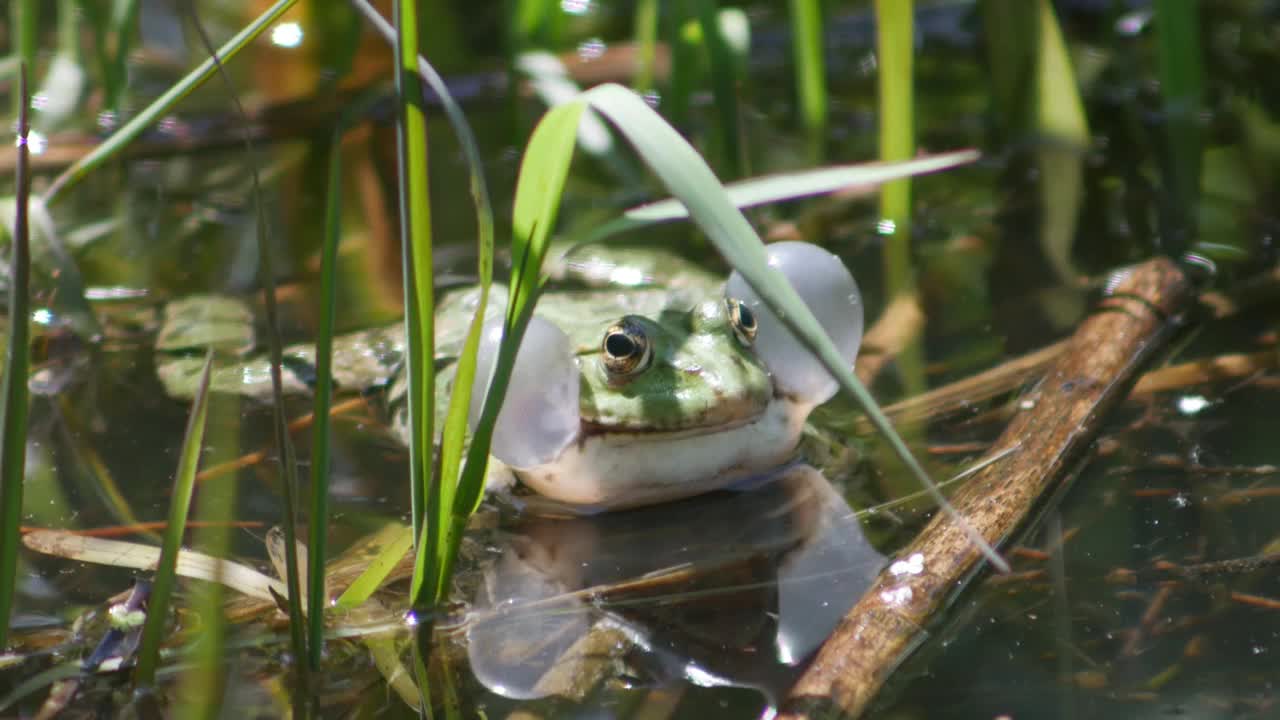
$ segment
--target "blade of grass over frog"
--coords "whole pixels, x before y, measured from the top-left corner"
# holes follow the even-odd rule
[[[728,173],[735,178],[743,174],[738,115],[738,102],[736,90],[736,64],[720,26],[717,0],[694,0],[704,45],[708,51],[712,90],[718,114],[724,163]]]
[[[193,401],[175,475],[173,492],[159,560],[157,564],[147,618],[141,637],[134,677],[135,686],[144,687],[153,685],[158,663],[160,646],[165,634],[170,601],[176,581],[176,566],[182,538],[184,534],[202,448],[208,407],[209,385],[213,356],[210,352],[206,357],[199,386]]]
[[[427,136],[421,83],[416,78],[419,39],[417,8],[413,0],[398,0],[394,3],[396,36],[395,53],[395,75],[399,109],[397,129],[399,196],[403,260],[408,382],[408,405],[411,433],[410,447],[412,518],[415,534],[420,540],[416,551],[431,567],[435,564],[438,541],[443,531],[438,522],[427,526],[429,508],[436,508],[440,514],[436,519],[441,520],[445,511],[440,503],[441,483],[432,481],[434,437],[434,375],[432,362],[434,341],[434,312],[431,223],[427,166]],[[412,599],[420,611],[422,596],[416,594]]]
[[[475,368],[475,358],[491,285],[494,247],[493,212],[478,144],[462,110],[439,75],[421,54],[416,59],[418,73],[438,97],[463,150],[469,173],[469,187],[475,208],[477,228],[477,270],[480,289],[479,302],[458,362],[456,378],[450,400],[441,442],[440,479],[445,486],[439,510],[440,526],[446,525],[445,514],[452,512],[455,492],[460,488],[469,496],[473,492],[482,493],[484,480],[483,467],[478,474],[458,476],[465,439],[467,415]],[[353,5],[394,46],[395,30],[366,0],[353,0]],[[454,555],[457,543],[444,542],[437,549],[437,566],[443,568],[447,563],[439,558]],[[448,574],[443,572],[436,577],[437,584]],[[479,489],[468,487],[479,482]],[[459,478],[455,487],[453,478]]]
[[[822,8],[819,0],[789,0],[792,29],[793,63],[795,67],[801,117],[807,136],[810,160],[815,163],[820,162],[824,154],[828,102],[824,53]]]
[[[1202,151],[1200,126],[1204,92],[1203,68],[1199,22],[1200,4],[1173,0],[1155,0],[1155,8],[1160,85],[1163,96],[1167,136],[1166,176],[1173,192],[1164,209],[1168,219],[1161,231],[1168,244],[1161,250],[1175,257],[1185,251],[1194,235],[1194,213],[1200,184]]]
[[[541,267],[549,246],[575,145],[578,124],[585,110],[584,102],[574,101],[551,109],[540,120],[528,142],[518,175],[513,214],[512,254],[516,261],[513,267],[504,325],[504,333],[480,415],[468,450],[460,484],[454,500],[448,538],[454,549],[445,554],[438,581],[439,593],[446,589],[466,521],[482,500],[489,451],[492,435],[524,332],[532,316],[541,282]]]
[[[941,494],[858,379],[853,374],[812,314],[793,288],[774,270],[768,266],[764,246],[746,218],[730,201],[724,189],[706,163],[682,136],[637,96],[621,86],[610,84],[591,89],[583,95],[593,108],[609,119],[630,142],[671,193],[687,205],[691,216],[723,256],[822,362],[837,380],[842,388],[856,399],[876,429],[889,443],[894,452],[948,513],[954,515],[955,511]],[[998,569],[1007,570],[1007,563],[966,523],[962,523],[974,543]]]
[[[219,63],[211,56],[169,89],[89,153],[64,170],[51,184],[43,197],[49,205],[65,190],[108,161],[185,97],[214,75]],[[279,0],[219,48],[216,56],[224,61],[232,58],[295,4],[299,0]]]
[[[357,576],[338,598],[334,605],[334,610],[347,610],[357,607],[368,599],[382,584],[384,580],[411,548],[415,539],[411,526],[393,525],[381,544],[382,548],[359,576]]]
[[[764,176],[738,181],[724,186],[732,204],[740,209],[834,192],[853,186],[872,186],[897,179],[935,172],[971,163],[981,157],[977,150],[961,150],[894,163],[871,163],[821,168]],[[630,208],[622,216],[589,230],[580,242],[586,244],[601,241],[613,235],[660,223],[686,219],[690,216],[687,207],[677,199],[669,199]]]
[[[31,184],[28,141],[29,133],[27,67],[24,63],[19,69],[17,155],[15,178],[16,207],[9,273],[9,327],[3,379],[0,384],[3,406],[0,410],[0,648],[6,647],[17,582],[19,536],[22,518],[27,432],[30,318],[29,299],[30,254],[27,215]]]
[[[218,51],[214,47],[193,7],[188,4],[183,6],[189,10],[191,23],[209,55],[209,60],[224,84],[229,97],[242,121],[244,150],[249,162],[252,196],[254,200],[258,257],[258,279],[264,295],[265,327],[270,363],[273,426],[283,487],[283,524],[287,547],[288,568],[286,575],[297,575],[299,565],[294,552],[296,533],[296,505],[295,493],[298,483],[296,455],[284,408],[282,371],[283,345],[279,330],[280,325],[275,283],[274,261],[262,199],[261,181],[255,149],[249,131],[252,124],[229,77],[225,71]],[[291,643],[295,657],[302,657],[306,650],[298,623],[303,614],[300,594],[290,592],[286,598],[290,612]],[[300,587],[295,578],[287,584],[291,590]],[[298,679],[305,684],[308,679],[303,671]]]

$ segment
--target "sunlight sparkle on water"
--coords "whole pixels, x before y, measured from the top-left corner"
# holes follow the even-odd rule
[[[305,34],[298,22],[285,22],[277,25],[272,29],[271,36],[271,42],[279,47],[290,48],[298,47],[301,43]]]
[[[1207,408],[1211,404],[1209,400],[1201,395],[1184,395],[1178,399],[1177,404],[1178,410],[1184,415],[1195,415]]]
[[[592,38],[579,44],[577,51],[578,56],[585,61],[595,60],[602,56],[607,48],[606,42],[598,38]]]
[[[30,154],[35,155],[42,154],[47,148],[48,143],[46,136],[35,130],[29,130],[27,140],[28,149]],[[21,147],[23,138],[15,137],[15,146]]]

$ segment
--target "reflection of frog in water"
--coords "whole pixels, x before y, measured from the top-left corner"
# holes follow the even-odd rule
[[[698,494],[781,465],[793,453],[809,411],[835,393],[834,382],[735,275],[724,292],[704,272],[666,268],[664,273],[680,278],[673,286],[545,292],[522,347],[494,437],[493,454],[508,464],[520,480],[541,494],[584,511],[643,505]],[[805,242],[769,245],[771,263],[788,277],[851,362],[862,331],[862,307],[856,284],[838,258]],[[393,405],[404,345],[402,324],[339,337],[334,344],[334,379],[340,388],[361,389],[392,382]],[[456,353],[475,306],[478,291],[465,288],[442,297],[437,312],[438,412],[443,410],[452,374],[451,355]],[[227,300],[204,297],[172,306],[158,348],[166,353],[195,346],[193,317],[240,317],[241,311],[222,309]],[[264,397],[271,392],[267,362],[260,358],[217,367],[212,388]],[[201,360],[195,356],[167,356],[157,365],[170,395],[190,397]],[[307,344],[285,351],[286,391],[304,391],[314,378],[314,349]],[[609,266],[606,252],[595,248],[589,260],[578,267],[597,275],[607,267],[609,279],[644,283],[653,268]],[[505,303],[505,292],[495,285],[489,308],[496,317]]]
[[[631,685],[666,687],[685,685],[750,687],[758,691],[760,707],[750,716],[761,715],[792,685],[801,666],[872,582],[885,560],[865,539],[856,515],[822,475],[808,466],[793,466],[764,484],[745,492],[725,492],[666,505],[589,518],[550,518],[523,514],[513,518],[489,538],[480,568],[462,584],[478,586],[463,623],[471,673],[491,692],[514,699],[557,697],[598,707],[625,702],[625,689],[610,679],[626,678]]]

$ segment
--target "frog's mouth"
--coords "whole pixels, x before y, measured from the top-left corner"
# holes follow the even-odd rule
[[[720,425],[665,429],[621,428],[583,422],[580,436],[560,453],[559,457],[541,466],[514,469],[517,477],[540,494],[589,513],[669,501],[723,487],[743,478],[781,465],[794,453],[808,410],[775,395],[762,411]]]
[[[659,438],[664,437],[677,438],[692,437],[734,430],[754,422],[761,418],[768,409],[767,405],[733,417],[718,419],[713,422],[689,423],[668,427],[650,425],[646,426],[627,424],[597,422],[583,418],[580,423],[579,443],[602,436],[644,436],[650,438]]]

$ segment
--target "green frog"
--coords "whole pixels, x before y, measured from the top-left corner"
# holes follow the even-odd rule
[[[741,280],[732,277],[727,285],[711,275],[669,257],[659,270],[652,251],[637,265],[599,248],[561,258],[552,277],[611,283],[610,288],[549,290],[539,299],[534,325],[522,346],[494,437],[490,487],[516,480],[572,511],[585,513],[655,504],[720,488],[780,466],[793,455],[809,412],[834,393],[834,383]],[[770,260],[796,287],[851,362],[862,334],[862,307],[856,284],[839,258],[806,242],[769,245]],[[159,342],[159,375],[171,396],[190,397],[202,358],[174,353],[204,345],[198,339],[211,333],[225,350],[246,346],[243,303],[229,298],[202,296],[170,304]],[[408,434],[399,400],[404,339],[402,323],[343,336],[335,340],[333,380],[341,391],[388,385],[393,427],[403,440]],[[447,292],[437,305],[438,413],[443,411],[453,374],[452,363],[477,305],[478,288]],[[270,397],[269,365],[260,357],[217,365],[212,381],[213,390]],[[314,384],[314,346],[306,344],[285,349],[285,392],[304,392]],[[507,301],[504,287],[494,285],[489,303],[491,327]],[[488,381],[483,347],[478,377]]]

